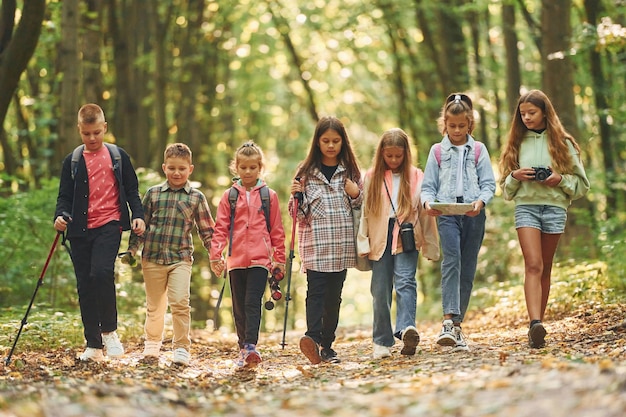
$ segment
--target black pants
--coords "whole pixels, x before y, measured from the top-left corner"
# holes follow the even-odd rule
[[[257,344],[260,330],[262,297],[265,291],[268,275],[267,269],[260,267],[253,267],[246,269],[234,269],[229,272],[233,307],[233,312],[239,347],[243,348],[244,344]]]
[[[117,317],[116,294],[114,270],[115,261],[119,248],[122,231],[119,222],[115,221],[94,229],[89,229],[86,237],[70,239],[72,257],[77,283],[77,289],[82,320],[87,347],[96,348],[102,348],[103,346],[101,334],[117,330]]]
[[[322,272],[307,270],[307,277],[306,315],[307,327],[307,331],[305,334],[314,340],[324,348],[330,348],[335,339],[335,333],[338,325],[342,291],[347,272],[347,270],[336,272]]]

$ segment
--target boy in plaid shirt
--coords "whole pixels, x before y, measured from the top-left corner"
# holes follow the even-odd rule
[[[190,283],[193,259],[192,229],[195,227],[205,249],[209,251],[215,224],[205,196],[201,191],[191,187],[188,178],[193,171],[192,152],[186,144],[176,143],[166,147],[162,167],[167,179],[164,183],[151,187],[146,193],[142,201],[145,214],[146,231],[143,236],[131,235],[129,246],[130,257],[134,255],[143,243],[142,266],[146,295],[146,309],[144,356],[158,356],[161,348],[164,326],[164,317],[169,302],[173,320],[172,363],[188,365],[190,361]]]

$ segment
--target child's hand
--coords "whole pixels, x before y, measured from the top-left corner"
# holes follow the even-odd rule
[[[278,281],[283,280],[282,279],[285,275],[285,265],[280,263],[274,263],[271,270],[272,271],[272,275],[276,277]],[[280,277],[280,279],[277,278]]]
[[[55,219],[54,226],[55,230],[59,231],[57,232],[62,232],[66,230],[67,226],[67,222],[64,218],[63,216],[59,216]]]
[[[129,251],[118,254],[118,258],[119,256],[121,261],[124,264],[131,265],[129,266],[134,267],[137,265],[137,261],[134,255],[135,255],[134,251]]]
[[[472,210],[465,213],[466,216],[470,217],[474,217],[478,215],[483,207],[484,207],[484,203],[480,200],[477,200],[472,203]]]
[[[358,186],[355,182],[350,179],[346,179],[345,184],[345,190],[348,195],[353,199],[357,198],[359,196],[360,190]]]
[[[146,228],[144,220],[139,218],[137,218],[132,220],[132,230],[137,236],[141,236],[145,232],[145,228]]]
[[[439,210],[433,209],[431,208],[429,203],[427,202],[425,203],[424,204],[424,208],[427,215],[434,216],[438,216],[442,214],[443,213]]]
[[[217,260],[211,260],[210,263],[210,267],[213,272],[217,277],[221,276],[225,268],[224,261],[221,259]]]
[[[291,187],[291,194],[295,194],[294,195],[299,192],[303,192],[303,188],[302,183],[303,178],[300,178],[300,182],[296,179],[293,180]]]

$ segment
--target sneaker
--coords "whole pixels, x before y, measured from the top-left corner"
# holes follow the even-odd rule
[[[182,348],[177,348],[176,350],[175,348],[172,358],[172,363],[184,365],[189,365],[190,359],[190,354],[186,349]]]
[[[545,347],[545,337],[547,333],[542,323],[538,322],[531,326],[528,333],[529,343],[530,348],[541,348]]]
[[[401,351],[401,355],[414,355],[416,351],[416,348],[420,340],[420,338],[417,329],[413,326],[408,326],[402,333],[401,339],[404,345]]]
[[[244,344],[244,356],[243,358],[244,366],[249,367],[254,367],[262,361],[261,356],[257,350],[255,344]]]
[[[373,348],[373,359],[379,359],[386,358],[391,356],[391,352],[390,348],[385,346],[379,345],[374,343]]]
[[[447,319],[443,321],[442,329],[439,335],[437,340],[437,344],[443,346],[456,346],[456,337],[454,331],[454,326],[452,320]]]
[[[82,361],[90,361],[99,362],[104,360],[105,358],[102,349],[94,348],[87,347],[85,351],[78,358]]]
[[[102,340],[107,352],[107,356],[112,357],[119,357],[124,355],[124,349],[115,330],[112,332],[102,334]]]
[[[246,349],[242,348],[241,347],[239,357],[236,363],[237,366],[240,367],[244,367],[245,365],[245,357],[247,352]]]
[[[468,351],[470,350],[465,337],[460,326],[454,326],[454,332],[456,340],[456,345],[452,350],[453,352],[462,351]]]
[[[340,363],[341,361],[338,357],[336,352],[333,349],[329,348],[322,348],[320,355],[322,360],[323,361],[329,363]]]
[[[319,364],[322,360],[319,351],[319,346],[311,337],[307,336],[303,336],[300,340],[300,344],[299,342],[301,352],[305,355],[312,364]]]
[[[144,347],[143,354],[145,356],[149,356],[158,357],[159,355],[162,343],[161,341],[150,341],[146,340],[144,343]]]

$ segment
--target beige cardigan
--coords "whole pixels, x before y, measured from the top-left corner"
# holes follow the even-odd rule
[[[410,215],[405,219],[398,219],[399,223],[408,222],[413,223],[416,248],[428,259],[435,261],[440,259],[440,249],[436,218],[432,216],[427,215],[420,201],[421,186],[423,178],[423,171],[413,166],[410,174],[412,202],[413,209]],[[386,205],[380,211],[381,215],[374,217],[365,211],[365,201],[367,201],[367,192],[372,173],[371,169],[365,174],[363,209],[361,213],[361,219],[357,239],[357,252],[359,256],[367,256],[369,260],[378,261],[382,257],[387,243],[388,214],[391,208],[389,199],[384,200]],[[392,251],[394,255],[402,252],[402,245],[399,236],[399,226],[397,221],[393,231]],[[385,175],[385,181],[392,192],[393,183],[391,170],[386,170]],[[381,192],[386,193],[383,183]]]

